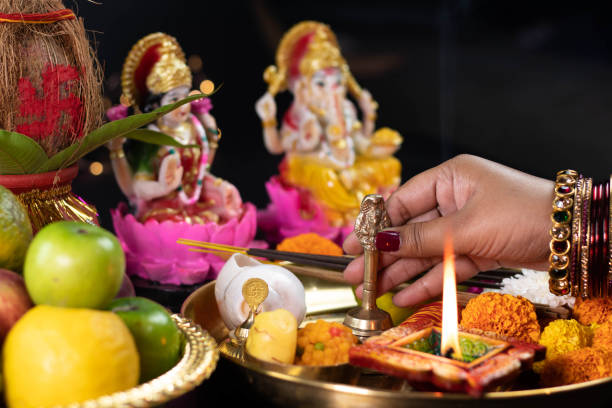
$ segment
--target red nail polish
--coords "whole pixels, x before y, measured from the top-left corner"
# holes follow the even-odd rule
[[[400,236],[398,232],[394,231],[382,231],[376,234],[375,243],[378,250],[387,252],[392,251],[398,251],[400,244]]]

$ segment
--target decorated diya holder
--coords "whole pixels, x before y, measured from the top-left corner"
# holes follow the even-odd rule
[[[355,365],[376,370],[386,374],[406,379],[417,390],[441,390],[449,392],[460,392],[479,397],[487,390],[494,390],[498,386],[507,384],[518,377],[521,372],[530,369],[533,362],[544,358],[545,348],[541,346],[504,340],[499,336],[495,338],[463,331],[459,331],[458,335],[463,357],[457,357],[454,352],[443,354],[441,350],[441,342],[442,328],[432,325],[386,345],[371,341],[350,350],[350,362]]]

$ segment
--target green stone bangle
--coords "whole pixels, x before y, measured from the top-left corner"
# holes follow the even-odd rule
[[[550,233],[551,234],[550,249],[549,290],[556,295],[564,295],[570,293],[571,287],[571,283],[569,278],[571,241],[570,232],[575,192],[575,186],[578,173],[572,170],[565,170],[557,173],[556,181],[552,206],[553,210],[551,217],[552,225]]]

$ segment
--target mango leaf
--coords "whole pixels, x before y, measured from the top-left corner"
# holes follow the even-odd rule
[[[47,159],[43,162],[39,163],[39,167],[33,172],[37,173],[41,173],[59,169],[63,168],[62,164],[67,161],[67,159],[73,156],[75,151],[79,148],[79,144],[77,143],[69,146],[51,157]]]
[[[33,173],[39,165],[47,160],[47,156],[42,147],[34,140],[20,133],[0,130],[0,174],[5,175],[16,175]]]
[[[75,163],[82,157],[116,137],[126,137],[129,133],[157,120],[164,115],[185,104],[207,96],[204,94],[196,94],[183,99],[173,104],[165,105],[149,113],[132,115],[124,119],[108,122],[84,137],[79,143],[69,146],[47,160],[36,169],[36,173],[49,171],[67,167]]]
[[[188,145],[184,145],[175,140],[174,138],[163,133],[147,129],[137,129],[125,135],[125,137],[131,139],[136,140],[147,143],[164,146],[171,146],[179,148],[190,147],[198,147],[198,144]]]

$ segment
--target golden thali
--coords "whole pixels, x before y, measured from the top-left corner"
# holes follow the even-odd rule
[[[557,404],[561,406],[588,402],[590,407],[606,407],[612,405],[612,377],[571,385],[546,388],[534,388],[533,380],[528,378],[520,379],[516,388],[486,393],[480,399],[463,394],[415,391],[402,379],[391,377],[365,370],[355,369],[347,365],[338,366],[334,369],[324,368],[319,370],[303,369],[298,366],[278,367],[249,359],[240,362],[221,354],[226,363],[233,365],[241,374],[241,382],[271,404],[289,406],[346,407],[382,407],[386,408],[403,407],[501,407],[542,408],[543,404]],[[350,286],[309,278],[302,278],[306,292],[307,318],[313,319],[342,320],[345,311],[355,305]],[[214,293],[215,282],[210,282],[194,292],[184,303],[181,312],[204,328],[220,343],[230,334],[219,314]]]

